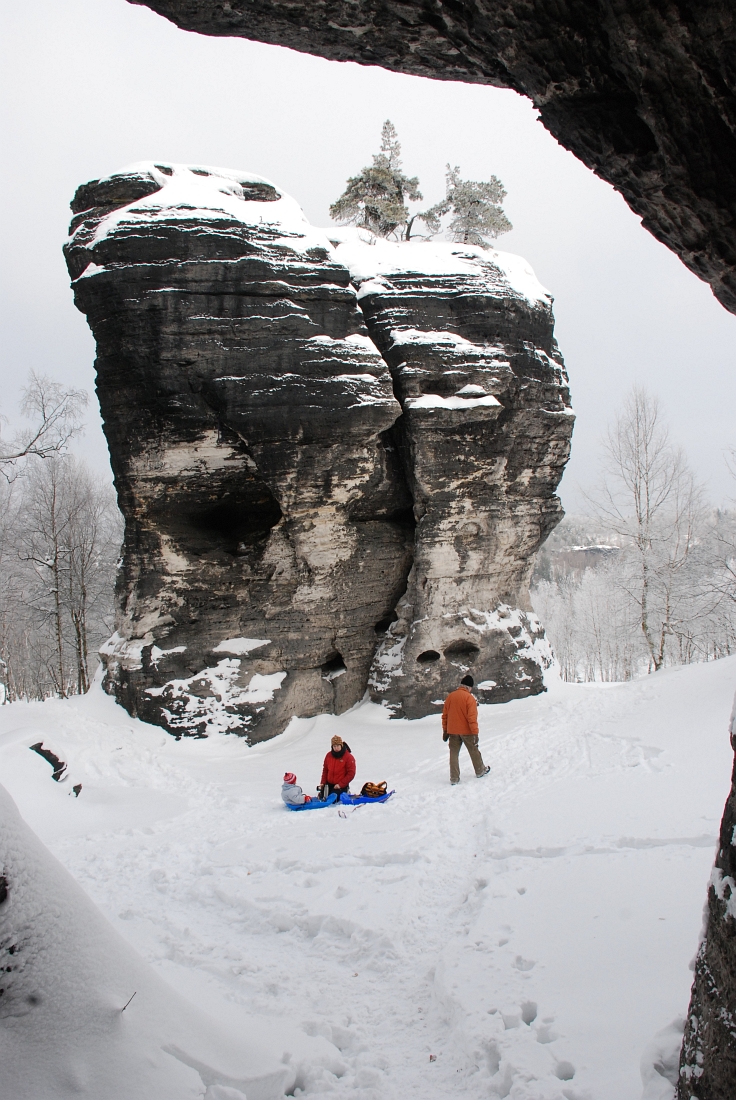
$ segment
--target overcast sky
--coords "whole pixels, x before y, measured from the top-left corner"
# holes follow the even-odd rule
[[[335,63],[241,40],[211,39],[183,32],[146,9],[115,0],[26,0],[4,10],[0,79],[3,88],[2,133],[2,412],[12,423],[20,387],[30,368],[94,391],[94,345],[83,316],[75,310],[61,251],[69,220],[68,204],[77,185],[142,159],[165,160],[239,168],[265,175],[294,196],[315,225],[329,225],[328,205],[341,193],[347,176],[359,170],[379,147],[381,123],[389,116],[398,129],[406,172],[419,175],[425,199],[434,202],[444,194],[444,163],[459,164],[464,178],[500,177],[509,193],[505,208],[515,228],[497,242],[501,249],[523,255],[555,298],[556,334],[568,367],[577,422],[571,460],[560,491],[568,511],[580,507],[579,486],[589,484],[598,463],[600,434],[632,384],[641,382],[660,397],[674,434],[719,505],[736,494],[722,454],[736,442],[736,322],[668,250],[653,240],[618,195],[557,144],[540,125],[529,102],[508,91],[399,76],[378,69]],[[107,451],[95,412],[80,450],[101,470],[107,469]]]

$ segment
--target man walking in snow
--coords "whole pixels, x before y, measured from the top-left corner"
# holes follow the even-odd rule
[[[461,746],[465,745],[474,766],[476,777],[481,778],[490,772],[490,767],[484,764],[478,745],[477,703],[471,692],[475,682],[470,675],[466,675],[461,681],[459,688],[449,694],[445,701],[442,714],[443,740],[449,740],[450,762],[450,781],[453,786],[460,782],[459,754]]]

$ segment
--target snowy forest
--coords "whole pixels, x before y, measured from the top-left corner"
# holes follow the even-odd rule
[[[546,628],[563,678],[568,681],[625,681],[666,666],[712,660],[734,653],[736,645],[736,510],[713,509],[704,486],[697,481],[682,450],[671,439],[659,401],[642,389],[633,390],[602,440],[601,479],[587,492],[588,514],[567,516],[542,547],[533,576],[532,603]]]
[[[98,476],[69,450],[82,428],[86,394],[66,389],[44,377],[31,376],[23,401],[23,411],[30,426],[2,443],[0,455],[0,671],[3,702],[61,697],[86,693],[98,663],[97,650],[112,630],[114,581],[122,534],[122,521],[110,482]]]

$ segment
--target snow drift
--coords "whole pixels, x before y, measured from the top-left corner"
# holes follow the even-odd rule
[[[282,1064],[262,1035],[237,1034],[195,1009],[158,977],[108,923],[77,884],[24,823],[7,791],[0,787],[0,854],[5,898],[0,904],[0,1067],[0,1095],[6,1100],[57,1100],[86,1097],[90,1100],[246,1100],[275,1100],[294,1084],[296,1068]],[[323,1040],[329,1065],[335,1061]]]

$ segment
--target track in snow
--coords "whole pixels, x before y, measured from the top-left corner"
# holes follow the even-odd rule
[[[7,784],[27,818],[121,931],[177,988],[218,1015],[242,1009],[322,1035],[340,1051],[331,1066],[303,1064],[297,1085],[309,1095],[381,1100],[458,1095],[535,1100],[626,1100],[641,1095],[639,1059],[652,1034],[686,1009],[692,957],[730,764],[726,728],[736,663],[731,659],[626,685],[554,685],[547,696],[505,706],[481,708],[481,748],[493,773],[476,781],[465,756],[461,787],[449,788],[446,754],[435,719],[391,723],[380,709],[366,704],[341,717],[297,722],[283,737],[251,749],[231,738],[179,743],[132,720],[100,694],[73,703],[6,707],[0,713],[0,748]],[[321,759],[336,728],[348,739],[358,760],[358,782],[387,779],[398,792],[388,804],[308,815],[288,814],[278,800],[282,772],[294,769],[307,791],[318,781]],[[39,737],[69,762],[69,783],[84,783],[79,801],[49,782],[44,763],[26,750]]]

